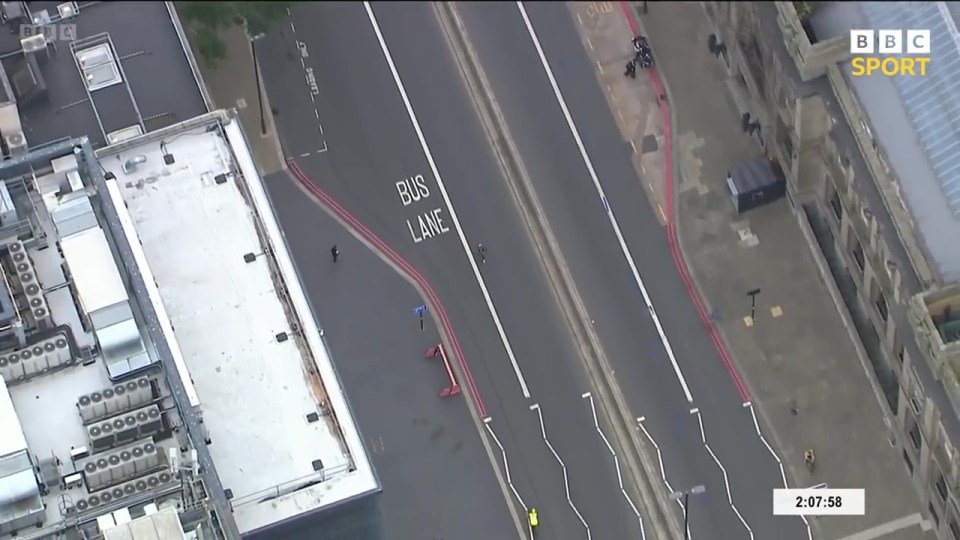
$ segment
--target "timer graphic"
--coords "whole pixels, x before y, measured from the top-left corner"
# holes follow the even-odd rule
[[[807,515],[811,516],[834,515],[865,515],[865,493],[863,489],[843,489],[810,488],[806,489],[773,489],[773,515]]]

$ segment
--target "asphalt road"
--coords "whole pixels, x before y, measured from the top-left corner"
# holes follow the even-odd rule
[[[380,500],[387,538],[399,540],[445,537],[486,540],[491,537],[506,538],[515,533],[492,468],[475,466],[487,459],[465,402],[461,399],[440,400],[437,394],[447,381],[438,362],[424,360],[423,351],[440,341],[436,331],[429,326],[420,332],[417,321],[410,316],[410,307],[421,301],[414,287],[316,206],[284,172],[269,177],[267,183],[273,203],[283,210],[279,219],[331,351],[383,489]],[[334,265],[326,248],[317,249],[318,241],[321,245],[338,244],[343,258]]]
[[[386,3],[375,5],[381,28],[469,240],[490,245],[488,261],[481,267],[531,392],[531,399],[525,399],[460,244],[362,4],[315,4],[299,8],[294,15],[295,29],[266,37],[257,50],[266,60],[262,67],[271,102],[279,109],[278,128],[284,148],[322,188],[427,276],[443,301],[472,369],[496,434],[506,452],[514,485],[526,504],[540,509],[542,538],[587,538],[570,500],[589,525],[594,538],[639,538],[639,524],[620,492],[613,460],[595,428],[588,401],[580,396],[589,389],[569,333],[538,262],[430,5]],[[429,194],[405,206],[395,183],[422,175]],[[422,240],[418,220],[426,214],[440,216],[447,232]],[[539,404],[546,435],[564,465],[560,464],[544,440],[538,414],[529,406]],[[316,83],[310,100],[311,76]],[[341,254],[346,265],[350,253]]]
[[[730,497],[757,538],[806,538],[806,529],[800,519],[771,516],[771,490],[782,485],[778,466],[758,436],[751,417],[701,323],[672,263],[664,230],[657,221],[630,161],[630,148],[622,140],[566,6],[561,3],[526,3],[526,9],[565,99],[669,339],[695,401],[687,402],[575,143],[519,11],[514,3],[461,4],[460,9],[471,37],[576,282],[635,415],[646,417],[645,425],[661,449],[667,478],[675,490],[705,484],[708,493],[691,498],[691,530],[694,538],[745,538],[749,535],[729,503],[722,471],[701,441],[700,423],[690,410],[699,407],[706,441],[728,474]]]

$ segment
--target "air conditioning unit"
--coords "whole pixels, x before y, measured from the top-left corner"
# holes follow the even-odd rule
[[[126,443],[134,441],[138,438],[138,427],[136,417],[132,414],[128,414],[116,417],[111,420],[117,443]]]
[[[25,377],[25,373],[24,368],[21,362],[21,358],[19,353],[15,352],[7,356],[9,364],[8,368],[10,372],[12,380],[23,380]]]
[[[15,132],[4,136],[4,141],[6,145],[9,156],[15,156],[27,153],[28,147],[24,134],[21,132]]]
[[[113,415],[118,414],[123,411],[119,406],[118,400],[116,398],[116,394],[112,388],[107,388],[101,391],[104,401],[107,415]]]
[[[77,2],[73,1],[60,4],[56,7],[61,20],[70,18],[78,15],[80,10],[79,6]]]
[[[127,479],[135,475],[137,471],[135,462],[133,459],[132,450],[122,450],[118,455],[120,462],[119,471],[123,478]]]
[[[36,277],[32,270],[32,266],[30,269],[24,272],[19,273],[19,279],[25,290],[28,286],[32,284],[36,284]]]
[[[127,478],[123,475],[122,464],[120,456],[116,453],[110,455],[106,458],[108,463],[108,483],[111,485],[122,481]]]
[[[35,346],[29,349],[33,361],[24,366],[28,373],[28,374],[45,372],[52,368],[59,367],[55,364],[51,364],[46,354],[45,354],[42,346]]]
[[[46,34],[41,32],[20,40],[22,49],[25,54],[35,53],[44,49],[45,51],[47,44]]]
[[[128,497],[137,493],[137,491],[134,481],[129,483],[125,484],[122,488],[124,495]]]
[[[88,433],[93,451],[103,450],[114,446],[116,442],[116,430],[110,420],[93,425],[89,428]]]
[[[153,406],[146,410],[146,418],[142,419],[138,414],[138,419],[141,423],[140,428],[140,433],[144,436],[149,436],[159,432],[163,429],[162,416],[161,411],[155,406]]]
[[[107,407],[104,401],[102,393],[98,392],[95,392],[89,395],[91,402],[91,406],[93,417],[98,419],[107,416]]]
[[[142,462],[146,470],[151,470],[161,465],[162,461],[162,455],[156,445],[151,442],[149,442],[143,445],[143,458]]]
[[[123,432],[118,435],[118,440],[126,441],[130,441],[152,435],[158,432],[162,429],[162,415],[159,409],[156,405],[151,405],[129,413],[122,417],[118,417],[118,420],[123,423],[123,427],[117,429]]]
[[[88,490],[95,491],[107,485],[111,482],[110,469],[111,467],[107,457],[100,457],[90,461],[84,465],[83,472]]]

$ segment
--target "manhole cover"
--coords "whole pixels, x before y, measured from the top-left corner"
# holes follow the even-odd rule
[[[657,139],[655,135],[645,135],[642,141],[641,149],[643,154],[655,152],[659,149],[659,145]]]

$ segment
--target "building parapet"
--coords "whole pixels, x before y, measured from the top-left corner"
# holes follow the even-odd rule
[[[834,65],[848,54],[848,40],[842,37],[812,43],[804,27],[794,2],[776,2],[778,14],[777,19],[790,55],[794,61],[804,83],[824,75],[828,67]]]

